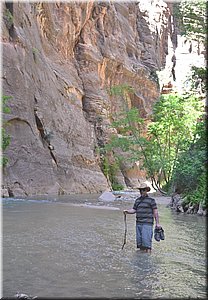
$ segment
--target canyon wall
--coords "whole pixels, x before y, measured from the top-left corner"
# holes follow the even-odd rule
[[[129,100],[129,107],[138,107],[143,118],[147,118],[151,115],[153,103],[158,99],[160,91],[155,71],[163,69],[168,51],[168,39],[172,33],[170,10],[165,2],[159,1],[115,2],[110,1],[100,2],[89,1],[85,2],[28,2],[2,3],[2,95],[13,96],[8,102],[11,112],[2,116],[7,123],[6,131],[11,135],[11,142],[5,154],[10,160],[3,172],[2,184],[8,191],[10,196],[20,196],[44,194],[96,193],[109,189],[109,184],[100,167],[99,147],[105,144],[112,132],[110,125],[116,114],[126,108],[121,97],[109,96],[109,88],[115,85],[128,84],[135,89]],[[138,167],[125,165],[117,177],[124,186],[128,183],[133,186],[136,180],[146,175]]]

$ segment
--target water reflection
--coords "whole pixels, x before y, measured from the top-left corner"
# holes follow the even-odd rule
[[[202,297],[206,297],[205,234],[205,217],[178,215],[172,212],[163,205],[159,205],[160,221],[164,228],[166,237],[164,241],[159,242],[153,241],[153,254],[141,253],[135,249],[135,216],[127,216],[128,229],[127,234],[127,243],[122,251],[121,248],[123,243],[124,225],[122,210],[132,205],[133,201],[119,201],[108,203],[97,202],[97,197],[81,197],[77,197],[70,199],[65,198],[55,199],[44,199],[45,203],[39,199],[30,199],[31,201],[19,201],[15,202],[11,200],[4,201],[3,208],[3,297],[11,297],[18,291],[41,297],[67,297],[76,298],[90,297],[147,298]]]

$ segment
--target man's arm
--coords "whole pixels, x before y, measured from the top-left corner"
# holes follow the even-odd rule
[[[132,214],[136,213],[136,210],[132,208],[133,209],[123,210],[124,215],[125,214]]]
[[[156,225],[156,227],[161,227],[161,225],[159,223],[159,218],[158,209],[156,208],[154,209],[153,210],[153,215],[155,219]]]

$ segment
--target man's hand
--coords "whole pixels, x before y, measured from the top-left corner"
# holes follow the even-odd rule
[[[132,214],[136,213],[136,210],[132,209],[127,209],[129,210],[123,210],[123,213],[126,214]]]

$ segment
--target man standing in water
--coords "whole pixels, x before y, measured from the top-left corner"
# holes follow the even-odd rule
[[[142,184],[141,184],[139,188],[141,196],[135,200],[135,202],[132,209],[124,210],[123,213],[126,214],[135,214],[136,212],[136,236],[137,248],[138,248],[143,251],[152,253],[151,252],[152,246],[153,228],[154,218],[156,223],[156,228],[161,228],[161,225],[159,223],[159,216],[157,206],[155,200],[155,199],[149,197],[147,193],[148,192],[150,191],[150,187],[144,183]]]

